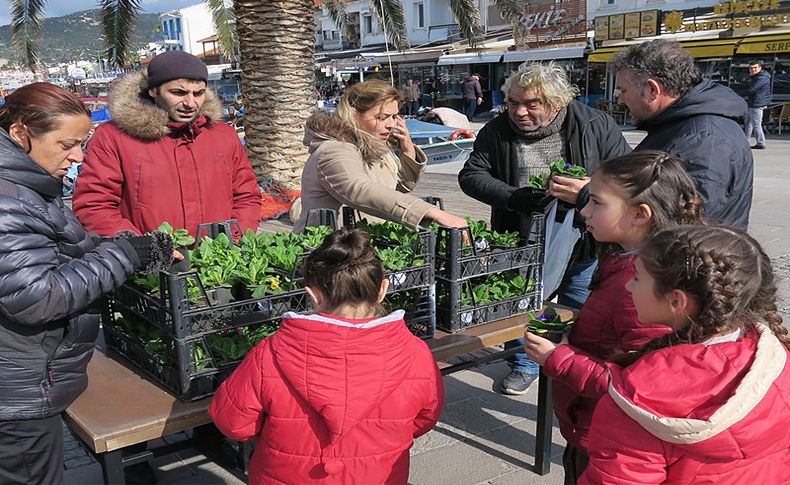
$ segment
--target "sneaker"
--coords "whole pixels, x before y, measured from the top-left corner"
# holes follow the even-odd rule
[[[532,374],[516,371],[511,371],[504,379],[501,386],[501,392],[510,395],[520,395],[526,393],[531,385],[538,379],[538,374]]]
[[[751,146],[751,149],[764,149],[766,148],[765,145],[761,144],[757,144],[753,146]]]

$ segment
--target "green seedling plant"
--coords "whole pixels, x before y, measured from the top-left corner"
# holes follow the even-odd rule
[[[232,245],[226,234],[221,233],[214,239],[206,236],[192,253],[193,266],[198,268],[198,273],[202,283],[206,287],[231,287],[238,279],[238,270],[245,265],[239,248]]]
[[[165,221],[155,231],[167,233],[173,242],[174,247],[187,247],[192,246],[195,242],[195,238],[189,234],[189,232],[185,229],[174,229],[172,225]]]
[[[536,315],[528,312],[529,320],[525,327],[532,333],[540,335],[542,334],[564,332],[573,323],[574,319],[573,317],[563,321],[559,314],[552,308],[547,308],[540,314]]]
[[[570,177],[586,177],[588,174],[586,169],[582,166],[572,164],[567,161],[562,157],[549,164],[549,172],[533,175],[528,178],[527,187],[538,189],[547,189],[551,176],[556,175]]]

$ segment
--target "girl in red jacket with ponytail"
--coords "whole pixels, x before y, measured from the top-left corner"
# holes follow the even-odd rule
[[[566,484],[575,484],[588,463],[587,452],[590,445],[588,434],[594,408],[606,392],[608,381],[606,362],[623,351],[634,350],[669,331],[667,327],[638,319],[632,298],[624,286],[634,275],[634,250],[657,231],[671,225],[699,223],[701,202],[696,193],[694,183],[687,174],[680,159],[661,151],[639,151],[603,162],[592,176],[589,185],[589,201],[581,212],[590,233],[604,245],[598,268],[591,284],[592,292],[581,309],[567,340],[560,346],[535,334],[525,333],[525,346],[528,356],[543,367],[545,373],[554,378],[553,405],[563,435],[568,442],[563,458]]]
[[[638,351],[626,354],[616,362],[629,366],[622,370],[613,364],[608,392],[595,410],[590,435],[590,465],[580,481],[586,484],[707,484],[726,485],[790,483],[790,367],[788,363],[790,339],[777,311],[775,282],[769,258],[754,239],[739,230],[721,227],[685,226],[659,232],[640,249],[635,276],[628,284],[641,322],[664,325],[671,331]]]
[[[370,244],[368,235],[360,230],[341,229],[330,235],[306,260],[303,273],[306,289],[317,312],[310,315],[286,313],[277,332],[254,348],[237,369],[219,388],[208,411],[219,429],[234,440],[245,441],[258,437],[249,469],[249,483],[406,484],[409,473],[409,451],[414,439],[430,430],[438,420],[443,404],[443,383],[437,366],[426,344],[410,333],[404,322],[402,309],[382,317],[374,316],[389,286],[381,262]]]

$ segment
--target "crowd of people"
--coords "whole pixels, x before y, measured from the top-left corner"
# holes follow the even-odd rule
[[[579,310],[576,320],[559,344],[529,332],[505,346],[524,350],[512,358],[500,391],[510,394],[526,393],[541,369],[555,380],[553,406],[567,444],[563,457],[566,483],[784,483],[790,481],[790,438],[783,425],[790,416],[789,336],[776,307],[776,283],[768,256],[747,232],[752,199],[753,149],[766,146],[758,121],[766,102],[761,64],[755,62],[748,100],[700,76],[691,58],[677,43],[659,40],[630,47],[613,58],[622,103],[647,136],[632,150],[611,116],[577,101],[578,91],[554,63],[526,63],[510,76],[503,88],[508,109],[481,129],[458,180],[461,191],[490,206],[492,229],[528,235],[531,215],[555,203],[557,220],[569,218],[579,238],[545,268],[560,276],[546,298]],[[83,152],[91,115],[81,102],[55,85],[35,82],[8,95],[0,109],[0,423],[0,483],[62,483],[63,435],[60,414],[87,386],[86,370],[100,323],[93,304],[136,271],[159,272],[181,257],[167,237],[154,231],[165,220],[194,234],[201,223],[237,219],[242,232],[259,226],[261,198],[249,160],[233,128],[221,122],[222,105],[207,85],[207,67],[192,55],[174,50],[157,56],[146,69],[119,82],[110,95],[111,121],[99,127]],[[443,407],[443,381],[427,345],[407,330],[402,309],[383,315],[379,307],[389,287],[382,264],[364,231],[343,228],[330,235],[304,261],[303,278],[314,313],[283,315],[279,331],[256,346],[218,390],[208,410],[218,429],[235,440],[258,439],[248,474],[251,483],[407,483],[412,441],[435,426]],[[350,206],[369,216],[416,227],[434,222],[447,227],[466,227],[466,221],[410,194],[426,167],[426,155],[412,142],[400,108],[412,111],[427,93],[411,81],[401,90],[374,79],[348,87],[334,112],[317,112],[305,124],[305,141],[310,154],[302,175],[302,213],[293,230],[304,231],[316,211]],[[545,194],[528,189],[528,181],[558,159],[586,168],[585,177],[549,176]],[[83,162],[71,210],[60,199],[62,180],[72,163]],[[480,103],[479,82],[470,76],[467,115]],[[751,148],[742,124],[748,114],[758,142]]]

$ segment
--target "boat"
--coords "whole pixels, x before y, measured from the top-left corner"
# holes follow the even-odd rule
[[[413,142],[426,153],[428,165],[456,162],[463,163],[468,159],[473,149],[474,139],[460,137],[455,140],[451,140],[452,135],[459,129],[442,125],[420,121],[416,119],[407,118],[405,122]]]

